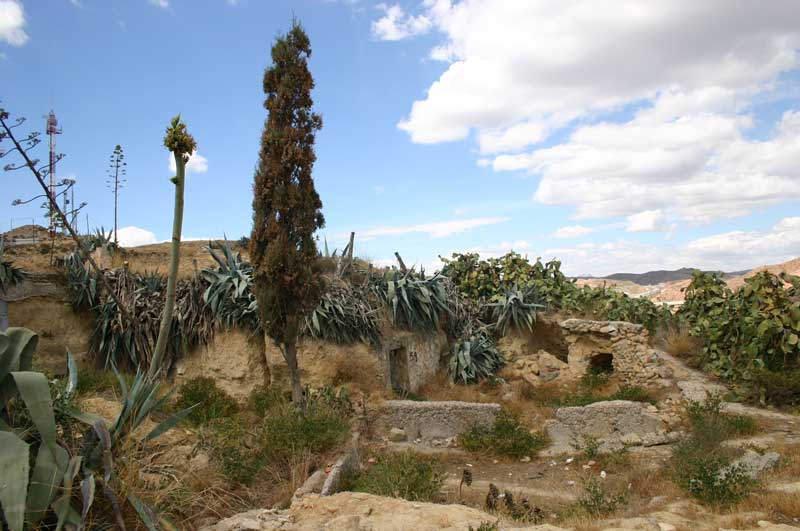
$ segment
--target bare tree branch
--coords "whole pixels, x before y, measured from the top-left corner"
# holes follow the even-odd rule
[[[52,209],[56,212],[62,223],[76,244],[79,252],[90,264],[97,274],[103,286],[114,301],[125,319],[132,324],[136,324],[135,320],[119,299],[107,280],[105,275],[92,257],[60,208],[54,198],[50,196],[48,186],[36,166],[38,160],[32,160],[14,136],[11,129],[20,125],[24,122],[25,118],[17,118],[15,125],[11,126],[7,125],[8,113],[0,108],[0,124],[5,130],[7,137],[11,139],[17,149],[23,157],[27,166],[32,172],[44,191]],[[19,166],[12,169],[19,169],[25,166]]]

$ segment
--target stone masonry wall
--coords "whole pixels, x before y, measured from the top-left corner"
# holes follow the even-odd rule
[[[597,321],[577,319],[569,319],[560,323],[569,347],[568,358],[569,372],[577,378],[587,373],[593,362],[603,356],[612,356],[613,370],[624,381],[631,384],[645,384],[664,375],[660,360],[648,343],[648,330],[641,325],[618,321]]]

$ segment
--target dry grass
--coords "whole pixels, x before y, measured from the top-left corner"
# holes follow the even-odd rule
[[[686,326],[678,326],[665,329],[660,329],[654,337],[653,342],[656,347],[671,355],[681,359],[688,360],[689,362],[696,361],[702,350],[702,341],[697,338],[690,335],[689,330]]]

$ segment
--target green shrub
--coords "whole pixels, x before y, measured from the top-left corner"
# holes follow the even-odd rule
[[[288,463],[293,459],[309,453],[318,454],[329,450],[341,443],[349,432],[349,423],[347,418],[338,411],[327,407],[309,402],[305,412],[297,411],[291,404],[272,410],[271,414],[264,417],[259,438],[259,445],[265,459],[272,463],[280,465]]]
[[[584,435],[580,439],[574,438],[569,444],[577,451],[582,452],[586,460],[593,460],[597,458],[599,454],[600,442],[596,437]]]
[[[706,367],[725,379],[736,381],[747,381],[772,388],[769,374],[792,373],[800,368],[800,277],[785,274],[775,275],[767,271],[762,271],[746,279],[743,287],[735,291],[728,288],[718,274],[704,273],[697,271],[685,292],[685,302],[678,314],[691,325],[691,334],[704,341],[703,362]],[[780,402],[784,395],[778,393],[773,398]],[[762,389],[760,394],[766,395],[766,389]]]
[[[507,410],[502,410],[496,419],[491,428],[475,426],[460,435],[458,439],[459,445],[466,450],[476,452],[485,452],[501,456],[519,458],[530,456],[546,445],[546,437],[541,433],[533,434],[522,424],[517,416]]]
[[[289,403],[288,397],[279,388],[268,386],[261,386],[254,389],[251,393],[248,403],[253,412],[260,416],[266,416],[266,414],[275,408]]]
[[[760,431],[760,427],[757,421],[752,417],[744,415],[725,415],[724,418],[727,425],[729,433],[739,436],[747,436],[756,434]]]
[[[432,501],[439,492],[444,482],[446,476],[443,465],[434,457],[422,455],[410,452],[379,454],[375,456],[376,463],[352,478],[346,480],[346,490],[369,493],[384,496],[397,497],[412,501]]]
[[[777,406],[796,406],[800,405],[800,369],[796,369],[791,371],[772,371],[764,369],[753,372],[753,387],[752,398],[760,402]]]
[[[112,371],[100,370],[89,368],[83,369],[79,369],[76,391],[77,395],[94,395],[110,391],[117,392],[119,384],[117,377]],[[133,379],[133,375],[126,373],[120,373],[120,375],[125,381],[127,386],[131,386]]]
[[[477,529],[472,527],[471,524],[468,528],[468,531],[500,531],[499,524],[496,522],[482,522]]]
[[[176,403],[178,409],[184,409],[199,403],[188,415],[187,420],[194,425],[203,425],[214,419],[228,417],[236,413],[238,409],[236,401],[224,391],[218,387],[212,378],[204,377],[200,377],[189,380],[183,384],[179,391]]]
[[[717,397],[709,397],[705,403],[690,402],[687,406],[687,411],[691,432],[674,446],[671,459],[672,474],[675,483],[691,496],[705,503],[717,505],[733,503],[745,497],[755,487],[755,482],[748,476],[744,467],[731,465],[737,454],[737,450],[721,445],[723,441],[731,435],[751,433],[758,427],[750,417],[738,416],[733,417],[721,414],[721,399]]]
[[[614,495],[608,495],[596,478],[593,477],[583,482],[584,495],[578,502],[579,506],[590,515],[595,516],[603,515],[613,512],[620,506],[625,504],[627,500],[626,495],[622,493]]]
[[[256,437],[250,421],[241,415],[234,415],[230,417],[220,418],[211,422],[212,434],[209,443],[212,458],[217,462],[222,472],[230,481],[246,485],[251,483],[257,473],[264,463],[261,453],[253,441]]]
[[[636,385],[630,386],[625,385],[620,387],[618,391],[608,397],[607,400],[623,400],[639,402],[644,402],[652,404],[656,404],[656,399],[645,388]]]
[[[676,484],[693,497],[702,502],[714,505],[722,505],[736,502],[747,496],[756,483],[747,474],[747,470],[742,466],[731,466],[733,458],[732,452],[719,448],[709,448],[704,444],[698,443],[698,439],[690,437],[676,444],[672,456],[674,476]]]

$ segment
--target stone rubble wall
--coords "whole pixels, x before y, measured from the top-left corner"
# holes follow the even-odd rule
[[[372,414],[374,418],[373,426],[377,434],[388,435],[393,428],[403,430],[409,440],[429,441],[456,437],[473,426],[491,427],[501,408],[499,404],[487,403],[473,403],[454,401],[431,401],[421,402],[406,400],[390,400],[382,403]]]
[[[583,376],[589,369],[593,358],[600,354],[609,354],[613,356],[613,370],[626,383],[643,385],[659,378],[666,378],[670,376],[668,368],[663,365],[656,351],[648,345],[648,331],[644,326],[620,321],[598,321],[578,319],[567,319],[560,324],[569,347],[568,362],[570,373],[576,377]]]

